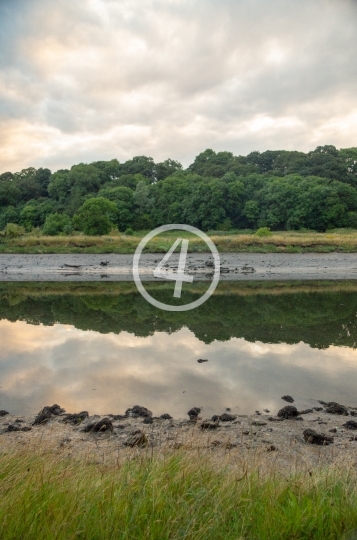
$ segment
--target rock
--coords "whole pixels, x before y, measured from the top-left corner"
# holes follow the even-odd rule
[[[20,431],[25,432],[32,430],[32,427],[28,426],[25,426],[21,428]]]
[[[169,420],[173,418],[170,414],[166,413],[165,413],[161,415],[160,418],[161,419],[165,420]]]
[[[286,419],[298,417],[298,411],[296,407],[294,406],[288,405],[279,410],[277,414],[278,417]]]
[[[331,414],[344,415],[348,415],[348,411],[346,407],[335,402],[329,402],[328,404],[327,402],[326,412]]]
[[[219,416],[219,420],[221,420],[223,422],[229,422],[234,420],[238,417],[235,415],[234,415],[227,413],[223,413],[223,414]]]
[[[11,432],[20,431],[20,427],[14,424],[10,424],[5,431],[7,432]]]
[[[231,411],[231,408],[230,407],[226,407],[226,411],[229,412]]]
[[[304,439],[307,443],[311,444],[322,445],[327,445],[333,442],[333,437],[329,436],[327,436],[323,433],[317,433],[315,430],[311,429],[306,429],[303,433]]]
[[[265,409],[263,409],[264,412],[269,413],[270,411],[271,410]]]
[[[9,412],[4,410],[0,410],[0,417],[3,417],[9,414]]]
[[[79,424],[87,418],[89,417],[89,415],[87,411],[83,411],[79,413],[67,414],[66,416],[62,421],[65,423],[71,423],[76,425]]]
[[[269,421],[282,421],[285,419],[282,417],[273,417],[271,416],[266,419]]]
[[[137,430],[130,435],[127,440],[124,444],[127,446],[133,447],[138,446],[142,447],[147,445],[148,441],[148,440],[144,432]]]
[[[219,415],[214,415],[211,417],[211,421],[216,422],[219,420]]]
[[[153,418],[151,417],[146,417],[145,419],[144,417],[143,424],[153,424]]]
[[[294,402],[294,398],[293,400],[292,396],[288,395],[285,395],[280,398],[289,403],[293,403]]]
[[[347,429],[352,430],[356,430],[357,428],[357,422],[353,420],[349,420],[345,423],[341,425]]]
[[[308,408],[310,409],[306,409],[301,411],[300,410],[298,414],[302,415],[306,414],[313,413],[313,409],[312,408]]]
[[[351,410],[350,412],[351,416],[357,416],[357,411],[355,410]]]
[[[267,453],[268,452],[276,451],[277,449],[277,447],[273,444],[272,444],[270,445],[266,448]]]
[[[321,407],[313,407],[313,410],[319,412],[323,410],[323,408]]]
[[[131,408],[128,408],[125,413],[125,415],[134,418],[142,417],[144,418],[148,417],[152,417],[152,412],[145,407],[137,405],[136,405]]]
[[[199,363],[203,363],[208,362],[208,359],[198,359],[197,362]]]
[[[191,421],[193,421],[197,420],[198,416],[201,411],[201,408],[197,407],[193,407],[187,413],[190,418]]]
[[[335,427],[330,429],[329,428],[329,432],[333,433],[337,433],[337,428]]]
[[[65,410],[55,403],[53,406],[47,406],[42,409],[38,414],[34,422],[33,421],[33,425],[43,424],[48,422],[53,416],[57,416],[62,414],[65,413]]]
[[[125,415],[116,415],[110,414],[108,415],[112,420],[116,421],[114,420],[122,420],[127,419],[127,416]]]
[[[256,421],[252,421],[252,425],[255,426],[266,426],[267,424],[268,423],[264,421],[260,421],[258,420]]]
[[[110,419],[108,418],[104,418],[104,419],[94,422],[88,423],[83,429],[84,432],[100,432],[113,431],[113,425]]]
[[[216,429],[219,425],[219,423],[217,422],[205,421],[201,423],[200,428],[203,429],[211,429],[209,430]]]

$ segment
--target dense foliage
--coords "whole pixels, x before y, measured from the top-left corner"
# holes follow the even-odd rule
[[[327,349],[330,345],[357,348],[357,327],[356,323],[357,293],[346,291],[275,294],[264,294],[240,296],[232,293],[213,295],[202,307],[186,312],[164,312],[150,305],[136,290],[134,285],[127,283],[128,292],[122,294],[113,292],[111,284],[100,284],[101,288],[106,286],[110,294],[79,294],[49,294],[39,295],[39,282],[34,289],[33,296],[28,289],[28,284],[2,283],[0,287],[0,318],[12,321],[23,320],[30,324],[41,324],[51,326],[57,323],[72,325],[81,330],[91,330],[105,334],[111,332],[118,334],[123,331],[143,337],[151,335],[158,331],[170,333],[185,327],[189,328],[199,340],[205,343],[241,338],[251,342],[296,344],[302,341],[315,348]],[[149,292],[161,302],[172,303],[173,290],[152,284]],[[196,300],[203,294],[200,289],[196,292],[183,292],[185,304]],[[73,291],[80,290],[80,286],[73,284]]]
[[[64,169],[53,173],[48,169],[29,168],[17,173],[6,172],[0,175],[0,229],[4,230],[7,224],[16,224],[28,231],[39,227],[48,235],[68,234],[75,229],[89,234],[105,234],[115,227],[120,231],[147,229],[168,223],[185,223],[204,229],[254,229],[267,227],[273,230],[299,230],[304,228],[321,231],[337,227],[357,227],[357,148],[337,150],[334,146],[321,146],[310,152],[280,151],[253,152],[246,156],[234,156],[231,152],[206,150],[197,156],[192,164],[185,170],[179,162],[170,159],[156,164],[151,157],[139,156],[120,164],[116,159],[72,166],[70,170]]]

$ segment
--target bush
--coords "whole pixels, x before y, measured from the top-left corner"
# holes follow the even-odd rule
[[[115,221],[117,210],[116,204],[103,197],[87,199],[74,217],[74,225],[84,232],[87,235],[105,235],[109,233],[113,227],[113,221]]]
[[[133,229],[129,227],[129,228],[126,229],[124,233],[125,235],[129,235],[130,236],[134,234],[134,233]]]
[[[5,235],[10,238],[13,238],[21,236],[25,233],[25,231],[24,227],[14,223],[8,223],[5,228]]]
[[[72,223],[70,217],[65,214],[53,213],[55,214],[49,214],[46,218],[42,231],[43,235],[55,236],[61,233],[69,234],[72,230]]]
[[[266,227],[260,227],[255,233],[255,235],[259,237],[270,236],[272,235],[270,228]]]

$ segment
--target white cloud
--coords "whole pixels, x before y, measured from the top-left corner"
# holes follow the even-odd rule
[[[319,144],[334,144],[338,147],[356,146],[356,108],[357,74],[354,68],[357,43],[357,5],[351,0],[325,0],[293,2],[289,0],[220,0],[136,0],[116,2],[111,0],[88,0],[78,3],[60,0],[54,4],[39,0],[31,2],[3,0],[0,9],[1,30],[0,45],[3,54],[0,60],[0,139],[2,147],[1,169],[15,170],[30,165],[45,165],[54,169],[77,162],[116,157],[121,161],[136,155],[147,154],[159,160],[171,157],[189,164],[196,154],[208,147],[244,154],[249,151],[282,148],[308,151]]]

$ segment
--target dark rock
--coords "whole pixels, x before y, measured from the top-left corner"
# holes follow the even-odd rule
[[[20,431],[25,432],[32,430],[32,427],[28,426],[23,426],[25,427],[20,428]]]
[[[311,407],[310,409],[306,409],[298,412],[300,413],[298,414],[302,415],[306,414],[313,413],[313,409]]]
[[[11,432],[20,431],[21,428],[18,426],[14,424],[10,424],[7,428],[6,430],[7,432]]]
[[[286,419],[298,417],[298,411],[296,407],[294,406],[288,405],[279,410],[277,414],[278,417]]]
[[[313,407],[313,410],[319,412],[323,410],[323,408],[321,407]]]
[[[270,411],[271,410],[265,409],[264,408],[264,412],[269,413]]]
[[[326,404],[328,403],[322,400],[317,400],[318,402],[319,403],[324,406],[328,405]]]
[[[144,417],[143,424],[153,424],[153,418],[151,417],[146,417],[145,419]]]
[[[219,423],[217,422],[206,421],[202,422],[200,426],[202,430],[203,429],[211,429],[209,430],[217,429],[217,428],[219,425]]]
[[[161,415],[160,418],[161,419],[165,420],[169,420],[173,418],[170,414],[166,413],[165,413]]]
[[[83,411],[79,413],[67,414],[66,416],[62,421],[65,423],[71,423],[76,425],[79,424],[89,416],[88,412],[87,411]]]
[[[357,416],[357,411],[355,410],[351,410],[350,412],[351,416]]]
[[[273,444],[272,444],[268,446],[266,450],[268,451],[266,452],[270,452],[278,450],[277,449],[277,447]]]
[[[223,422],[229,422],[234,420],[238,417],[235,415],[234,415],[227,413],[223,413],[223,414],[219,416],[219,420],[221,420]]]
[[[333,428],[329,429],[329,432],[333,433],[337,433],[337,428]]]
[[[108,415],[112,420],[116,421],[114,420],[122,420],[127,419],[127,416],[125,415],[116,415],[110,414]]]
[[[211,419],[211,421],[216,422],[219,420],[219,415],[213,415]]]
[[[282,399],[289,403],[293,403],[294,402],[294,398],[293,400],[292,396],[288,395],[285,395],[280,398]]]
[[[348,420],[347,422],[343,424],[343,427],[350,430],[356,430],[357,428],[357,422],[353,420]]]
[[[258,410],[256,410],[255,413],[257,415],[261,415],[261,412]]]
[[[333,437],[329,436],[327,436],[323,433],[318,433],[314,430],[312,429],[306,429],[303,433],[304,439],[307,443],[319,445],[327,445],[333,442]]]
[[[285,419],[282,417],[273,417],[271,416],[266,419],[269,421],[282,421]]]
[[[22,419],[17,419],[16,418],[15,423],[23,423],[26,422]]]
[[[231,411],[231,408],[230,407],[226,407],[226,411],[229,412]]]
[[[124,444],[127,446],[133,447],[138,446],[142,447],[147,445],[148,441],[148,440],[144,432],[143,432],[139,430],[132,433]]]
[[[136,405],[131,408],[128,408],[125,413],[125,415],[133,418],[144,417],[142,418],[152,417],[152,412],[145,407],[137,405]]]
[[[9,412],[4,410],[0,410],[0,417],[1,417],[5,416],[9,414]]]
[[[335,402],[329,402],[328,404],[327,402],[326,412],[331,414],[344,415],[348,415],[348,411],[346,407]]]
[[[208,359],[198,359],[197,362],[199,363],[203,363],[208,362]]]
[[[258,420],[256,421],[252,421],[252,425],[255,426],[266,426],[267,424],[268,423],[264,421],[260,421]]]
[[[113,425],[110,419],[108,418],[104,418],[104,419],[94,422],[92,422],[86,425],[83,429],[84,432],[100,432],[113,431]]]
[[[202,409],[198,407],[194,407],[190,409],[187,414],[189,415],[187,416],[198,416],[200,414],[201,410]]]
[[[62,414],[65,413],[65,410],[55,403],[53,406],[47,406],[42,409],[38,414],[34,422],[33,421],[33,425],[43,424],[49,421],[53,416],[57,416]]]

